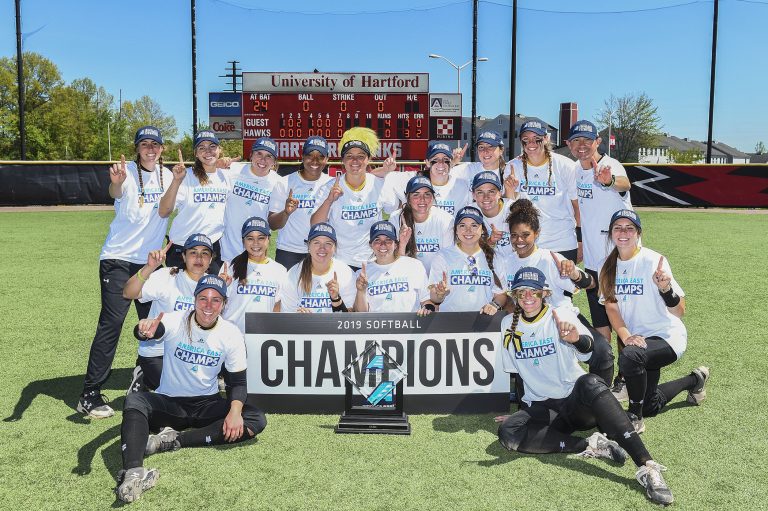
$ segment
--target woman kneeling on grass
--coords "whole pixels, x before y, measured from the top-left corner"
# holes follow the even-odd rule
[[[126,400],[121,431],[122,470],[118,474],[117,498],[128,503],[138,500],[142,493],[155,485],[159,474],[157,469],[143,467],[143,458],[156,452],[172,451],[184,447],[205,446],[246,441],[254,437],[266,427],[266,418],[262,411],[246,403],[246,352],[244,338],[235,325],[219,317],[226,302],[226,285],[223,279],[214,275],[206,275],[199,280],[195,290],[195,309],[190,312],[179,311],[140,321],[134,332],[138,340],[153,339],[164,342],[164,364],[160,385],[155,393],[143,392],[129,394]],[[229,398],[220,397],[217,379],[223,365],[229,373],[231,389]],[[150,429],[164,428],[157,434],[149,435]]]
[[[511,289],[515,311],[502,320],[504,370],[522,376],[525,389],[520,410],[511,415],[497,417],[499,441],[506,449],[530,454],[575,453],[584,458],[605,458],[623,464],[628,454],[638,467],[636,478],[645,489],[647,497],[653,502],[664,505],[672,503],[673,497],[661,474],[666,468],[653,460],[628,417],[603,380],[594,374],[587,374],[578,363],[588,361],[592,354],[594,340],[587,328],[580,323],[572,310],[567,307],[552,308],[545,301],[551,294],[543,272],[533,267],[523,267],[516,273]],[[597,427],[606,433],[596,432],[586,438],[572,436],[573,431],[591,429]]]

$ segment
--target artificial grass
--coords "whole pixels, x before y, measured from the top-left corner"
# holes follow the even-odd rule
[[[183,450],[150,457],[145,464],[161,469],[158,485],[131,506],[135,509],[501,509],[650,509],[630,463],[621,468],[601,460],[582,461],[561,455],[531,456],[507,452],[497,443],[492,415],[445,416],[411,415],[412,436],[334,435],[337,416],[271,415],[266,429],[254,443],[231,447]],[[137,352],[129,331],[137,320],[133,308],[128,316],[110,380],[104,390],[119,413],[113,418],[99,421],[83,419],[73,408],[78,396],[99,310],[98,254],[112,216],[110,212],[0,213],[0,228],[5,242],[0,292],[4,320],[3,336],[4,367],[0,398],[0,509],[101,509],[118,506],[111,491],[120,462],[119,433],[124,391]],[[652,454],[670,469],[665,476],[681,509],[768,508],[765,413],[768,361],[763,332],[768,318],[765,296],[768,280],[763,264],[768,216],[723,213],[643,212],[644,244],[668,256],[676,278],[686,291],[689,346],[684,359],[662,371],[662,380],[677,377],[704,363],[713,369],[707,399],[701,407],[687,406],[681,396],[659,416],[648,420],[644,440]],[[586,311],[584,296],[577,296],[577,303]]]

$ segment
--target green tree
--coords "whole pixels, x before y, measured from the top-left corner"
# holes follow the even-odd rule
[[[756,143],[755,149],[755,153],[760,154],[762,154],[766,152],[766,148],[763,142],[761,141],[760,141]]]
[[[685,150],[678,150],[671,147],[668,151],[668,155],[670,163],[687,164],[702,163],[704,159],[704,154],[702,151],[693,148]]]
[[[158,103],[148,96],[143,96],[135,101],[124,101],[122,107],[122,115],[116,123],[116,132],[119,138],[112,137],[113,156],[121,154],[129,155],[134,153],[133,136],[140,127],[147,125],[153,125],[159,129],[166,144],[165,160],[175,160],[177,155],[168,153],[168,149],[173,145],[173,141],[178,132],[174,118],[164,113]],[[185,154],[185,158],[189,157]]]
[[[605,100],[603,109],[598,113],[597,121],[601,130],[608,129],[610,124],[612,133],[616,138],[616,146],[611,155],[622,162],[632,162],[638,160],[638,150],[642,147],[654,147],[657,143],[657,139],[661,134],[661,120],[651,98],[644,93],[638,94],[627,94],[621,97],[611,95],[609,99]]]

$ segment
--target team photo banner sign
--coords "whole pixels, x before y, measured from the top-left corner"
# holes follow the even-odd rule
[[[253,395],[260,408],[273,413],[339,413],[344,407],[344,377],[340,372],[375,340],[401,366],[407,375],[404,379],[405,412],[410,413],[477,413],[504,412],[509,410],[510,377],[502,369],[500,325],[503,314],[489,316],[476,313],[439,313],[423,317],[412,314],[342,313],[322,314],[248,313],[246,317],[246,343],[248,355],[248,392]]]

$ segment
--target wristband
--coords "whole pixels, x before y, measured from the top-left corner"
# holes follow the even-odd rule
[[[674,289],[670,285],[670,289],[665,292],[658,291],[663,300],[666,306],[670,308],[677,306],[681,300],[680,296],[675,293]]]
[[[494,300],[496,299],[492,300],[491,300],[490,304],[494,306],[497,310],[501,310],[502,308],[502,307],[499,303]]]
[[[600,183],[603,188],[609,188],[613,187],[616,181],[616,178],[613,174],[611,177],[611,180],[609,184],[606,184]]]
[[[576,350],[581,353],[589,353],[593,351],[593,340],[590,336],[586,335],[579,335],[579,338],[573,345]]]
[[[592,284],[593,280],[592,276],[588,274],[580,269],[577,269],[580,275],[580,276],[577,280],[573,281],[575,286],[580,289],[584,289],[589,287]]]
[[[577,242],[582,242],[582,231],[580,226],[576,226],[575,229],[575,231]]]
[[[339,304],[335,306],[333,301],[332,303],[332,312],[348,312],[348,309],[344,303],[340,298]]]
[[[335,299],[329,296],[331,303],[337,303],[342,301],[342,299],[340,295],[335,298]]]
[[[423,308],[430,311],[434,312],[436,309],[435,305],[431,303],[428,303],[423,305]]]
[[[141,272],[141,268],[137,273],[136,275],[139,281],[143,283],[147,282],[148,279],[146,279],[142,276]]]

